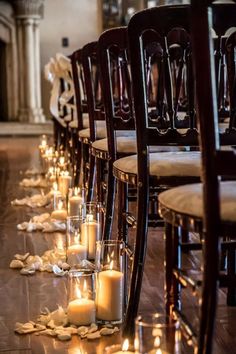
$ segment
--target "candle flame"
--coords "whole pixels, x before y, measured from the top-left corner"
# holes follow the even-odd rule
[[[80,192],[80,188],[79,187],[75,187],[74,190],[74,196],[78,196]]]
[[[159,347],[160,345],[160,338],[161,337],[157,336],[154,341],[154,345],[155,347]]]
[[[58,190],[58,187],[57,182],[53,182],[53,190],[56,191]]]
[[[81,299],[82,298],[80,289],[79,288],[78,283],[75,288],[75,294],[76,298]]]
[[[63,156],[62,155],[59,159],[59,164],[62,165],[65,163],[65,157]]]
[[[92,222],[93,220],[93,215],[91,214],[87,214],[86,217],[86,221],[88,222]]]
[[[156,351],[156,354],[162,354],[162,351],[159,347]]]
[[[63,201],[61,200],[59,200],[58,205],[58,210],[62,210],[63,208]]]
[[[75,230],[74,237],[75,244],[79,244],[79,241],[80,235],[77,230]]]
[[[114,261],[112,260],[110,264],[110,268],[109,266],[110,270],[113,270]]]
[[[129,347],[129,340],[127,339],[125,339],[122,346],[122,351],[128,351]]]

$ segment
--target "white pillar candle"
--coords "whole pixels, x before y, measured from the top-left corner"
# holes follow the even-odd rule
[[[96,221],[93,220],[93,215],[89,214],[88,214],[84,223],[82,223],[81,228],[81,240],[82,244],[86,245],[88,249],[88,259],[94,259],[95,257],[96,245],[96,241],[98,241],[101,237],[101,229],[100,224]]]
[[[81,299],[77,299],[70,301],[67,310],[68,319],[70,323],[75,325],[77,326],[86,325],[90,325],[90,324],[95,322],[95,318],[96,310],[95,301],[90,299],[80,298]]]
[[[102,320],[109,321],[120,321],[123,316],[123,298],[124,280],[124,276],[122,272],[111,269],[103,271],[98,273],[98,283],[96,303],[97,307],[97,318]]]
[[[54,210],[51,215],[51,218],[54,219],[62,221],[65,221],[67,217],[67,211],[64,209],[56,209],[58,210]]]
[[[66,172],[62,172],[62,173],[59,177],[59,189],[63,196],[66,196],[68,194],[69,190],[70,186],[71,188],[72,177],[70,176],[68,171],[64,171]]]
[[[68,246],[67,251],[67,260],[68,264],[73,265],[80,263],[82,260],[87,259],[87,247],[81,244],[74,244],[70,246]]]

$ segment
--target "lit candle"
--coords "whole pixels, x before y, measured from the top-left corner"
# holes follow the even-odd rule
[[[83,202],[83,200],[82,196],[79,195],[80,189],[80,188],[75,187],[74,190],[74,195],[69,198],[69,215],[72,216],[78,216],[80,213],[80,207]]]
[[[82,244],[86,245],[88,249],[88,259],[94,259],[95,257],[96,243],[100,238],[101,229],[100,224],[93,219],[93,215],[92,214],[88,214],[87,213],[85,222],[81,224],[81,240]]]
[[[67,216],[67,212],[64,208],[63,210],[63,202],[60,200],[58,204],[58,209],[54,210],[51,215],[52,220],[53,219],[62,220],[62,221],[66,220]]]
[[[56,182],[56,175],[55,168],[53,167],[49,167],[48,173],[49,177],[49,182],[53,183]]]
[[[110,268],[109,270],[102,271],[98,273],[98,278],[97,301],[97,317],[102,320],[109,321],[118,321],[122,319],[123,303],[124,276],[122,272],[113,269],[113,261],[111,261]]]
[[[61,196],[61,193],[58,189],[58,187],[57,182],[53,182],[53,184],[52,188],[50,192],[50,197],[51,195],[54,199],[56,196]]]
[[[62,171],[60,176],[59,177],[59,189],[63,196],[66,196],[68,193],[71,186],[72,177],[70,176],[68,171]]]
[[[47,144],[47,137],[44,135],[43,134],[41,142],[39,146],[39,151],[40,149],[41,154],[44,154],[46,149],[47,149],[48,145]]]
[[[86,325],[90,325],[90,324],[95,322],[95,318],[96,310],[95,301],[93,300],[88,299],[88,296],[82,297],[79,289],[76,289],[77,297],[77,298],[69,302],[69,304],[67,308],[67,313],[69,322],[77,326]]]
[[[87,259],[87,247],[83,245],[79,242],[79,234],[74,236],[74,243],[71,245],[67,247],[67,263],[71,265],[74,265],[80,263],[82,260]]]

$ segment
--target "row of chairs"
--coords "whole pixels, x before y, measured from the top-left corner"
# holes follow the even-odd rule
[[[118,238],[128,243],[128,224],[136,226],[136,234],[128,302],[123,332],[124,337],[132,337],[134,332],[134,319],[137,315],[145,260],[148,226],[158,225],[163,219],[165,223],[166,310],[170,315],[180,317],[185,331],[194,343],[199,353],[211,353],[217,297],[218,284],[228,288],[227,301],[229,305],[236,305],[235,278],[235,243],[234,239],[235,223],[236,185],[233,180],[236,174],[234,164],[235,154],[232,146],[236,145],[235,124],[235,54],[236,36],[232,29],[236,22],[236,7],[235,3],[215,4],[205,0],[192,0],[191,5],[161,6],[141,11],[132,17],[127,27],[114,28],[103,33],[96,42],[89,43],[71,55],[72,70],[70,74],[73,79],[75,96],[67,105],[77,116],[65,125],[62,142],[70,152],[76,180],[81,181],[86,188],[88,201],[92,200],[95,188],[97,201],[105,202],[106,208],[103,236],[104,240],[112,237],[112,224],[114,217],[115,196],[117,195]],[[196,289],[201,285],[201,303],[200,330],[196,331],[185,318],[182,309],[181,289],[187,286]],[[181,268],[181,253],[192,250],[203,250],[202,280],[191,278],[189,272]],[[135,219],[129,212],[129,201],[137,198]],[[189,236],[190,231],[199,232],[199,242],[190,242]],[[219,268],[223,258],[227,260],[227,266]],[[67,117],[68,111],[61,115]],[[96,169],[96,188],[94,183]]]

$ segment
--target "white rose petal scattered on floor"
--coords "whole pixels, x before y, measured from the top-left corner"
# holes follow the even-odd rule
[[[20,199],[15,199],[10,203],[14,206],[27,206],[33,208],[45,207],[46,206],[50,204],[51,200],[50,194],[44,195],[41,194],[37,194],[30,197],[28,196],[24,198]]]
[[[47,183],[45,179],[40,177],[36,177],[38,178],[24,178],[19,184],[20,186],[27,187],[32,187],[43,188],[47,187]]]
[[[81,326],[77,327],[69,324],[66,311],[63,307],[59,306],[58,305],[58,309],[52,312],[50,312],[46,307],[44,312],[37,318],[36,322],[31,321],[24,323],[16,322],[14,331],[19,334],[26,334],[35,333],[35,335],[45,335],[49,336],[54,337],[62,341],[66,341],[71,339],[73,335],[77,335],[81,338],[86,338],[89,340],[94,340],[98,339],[102,336],[111,335],[119,331],[119,328],[105,325],[100,330],[95,322],[88,326]]]
[[[29,221],[30,222],[23,222],[17,225],[17,229],[20,231],[32,232],[35,231],[49,232],[49,233],[58,231],[63,233],[66,229],[66,222],[53,219],[51,219],[50,213],[43,213],[43,214],[32,217]]]
[[[55,275],[59,276],[63,276],[67,274],[70,267],[66,262],[66,256],[65,251],[47,250],[41,257],[38,255],[31,255],[28,253],[24,255],[17,254],[15,255],[16,259],[13,259],[10,263],[9,267],[13,269],[20,269],[20,274],[25,275],[33,275],[37,271],[50,273],[54,272]]]

